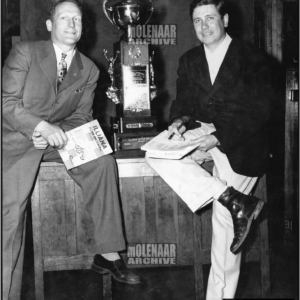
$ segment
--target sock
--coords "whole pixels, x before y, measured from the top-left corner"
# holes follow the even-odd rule
[[[229,186],[225,186],[221,189],[213,196],[214,200],[218,200],[218,199],[221,195],[224,191],[225,193],[225,191],[228,187]]]
[[[120,257],[118,253],[119,252],[113,252],[109,253],[101,254],[101,256],[102,256],[106,259],[110,261],[114,261],[120,259]]]

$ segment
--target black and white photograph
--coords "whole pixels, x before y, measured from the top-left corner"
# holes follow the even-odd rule
[[[2,300],[225,300],[270,299],[299,300],[299,0],[2,0],[1,5],[1,71],[2,103],[1,112],[2,140],[1,153],[2,171],[1,184]]]

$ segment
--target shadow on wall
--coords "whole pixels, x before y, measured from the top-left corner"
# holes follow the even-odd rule
[[[98,42],[99,36],[97,29],[97,18],[99,17],[93,7],[87,3],[82,3],[83,17],[83,29],[81,38],[77,45],[79,51],[88,57],[92,59],[95,64],[96,64],[100,71],[100,75],[97,83],[97,87],[95,91],[95,96],[93,106],[93,117],[98,120],[102,127],[104,131],[109,131],[109,123],[107,120],[107,111],[111,111],[108,109],[108,105],[110,105],[110,100],[106,96],[106,90],[110,84],[110,80],[109,75],[107,71],[107,66],[102,64],[98,57],[93,59],[93,52]]]
[[[157,117],[158,127],[158,131],[164,130],[167,126],[167,122],[164,117],[164,108],[170,102],[169,96],[169,92],[166,88],[166,76],[168,76],[166,69],[166,65],[164,57],[162,46],[156,45],[149,45],[149,52],[150,56],[154,51],[153,60],[154,78],[154,82],[158,90],[157,97],[153,99],[151,104],[152,114]],[[149,25],[165,24],[166,19],[168,11],[167,6],[158,6],[154,11],[150,21]],[[166,46],[169,47],[176,47],[174,46]]]
[[[228,34],[232,37],[233,37],[237,38],[241,40],[247,40],[247,34],[245,34],[245,18],[243,18],[243,13],[240,6],[236,4],[238,3],[232,2],[230,2],[226,1],[229,18],[229,25],[227,29]]]

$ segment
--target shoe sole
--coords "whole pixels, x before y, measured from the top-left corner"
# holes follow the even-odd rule
[[[233,254],[236,254],[244,241],[246,238],[249,232],[253,219],[257,219],[257,218],[261,211],[264,205],[264,201],[262,200],[260,200],[257,204],[254,211],[253,212],[249,219],[249,220],[246,231],[244,235],[239,244],[238,243],[234,249],[230,249]]]
[[[97,273],[99,273],[103,275],[107,274],[111,274],[111,275],[116,281],[128,284],[133,284],[131,285],[138,284],[140,283],[140,281],[134,282],[130,282],[122,280],[121,280],[114,275],[113,272],[112,272],[107,269],[105,269],[96,265],[93,263],[91,267],[91,271],[92,270]]]

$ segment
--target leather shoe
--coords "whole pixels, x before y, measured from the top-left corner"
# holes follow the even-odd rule
[[[106,274],[110,273],[113,277],[117,281],[129,284],[136,284],[140,283],[140,278],[136,275],[129,271],[122,259],[119,259],[114,261],[110,261],[106,259],[102,256],[98,254],[96,254],[94,258],[94,261],[91,267],[92,270],[98,273],[102,274]]]
[[[265,202],[253,196],[245,195],[236,190],[232,187],[228,187],[225,191],[217,200],[230,211],[233,220],[234,234],[234,238],[232,243],[230,249],[233,254],[236,254],[242,244],[247,236],[249,232],[252,220],[257,218]]]

